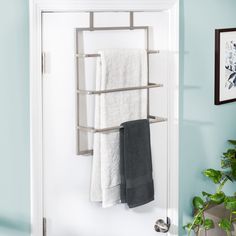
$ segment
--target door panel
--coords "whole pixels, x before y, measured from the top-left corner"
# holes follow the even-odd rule
[[[76,81],[75,38],[75,28],[82,27],[89,27],[89,13],[43,13],[43,52],[46,52],[47,73],[43,77],[43,181],[44,215],[47,219],[47,236],[128,236],[132,235],[141,236],[163,235],[155,232],[154,227],[155,221],[160,218],[166,219],[167,193],[167,123],[151,124],[152,151],[155,188],[155,201],[144,206],[129,210],[124,204],[102,210],[100,204],[90,202],[89,197],[92,156],[76,156]],[[160,116],[167,117],[167,83],[168,73],[169,19],[168,12],[151,13],[134,13],[134,25],[147,25],[152,26],[151,30],[150,45],[151,49],[159,49],[163,51],[159,54],[150,56],[150,82],[164,83],[164,88],[155,89],[151,90],[151,114]],[[88,32],[82,35],[80,45],[84,52],[91,53],[100,48],[121,47],[145,48],[144,32],[137,31],[118,32]],[[129,26],[129,13],[95,13],[95,26]],[[87,89],[94,88],[95,77],[95,59],[85,59],[85,81],[82,82]],[[85,100],[87,108],[85,116],[89,125],[93,124],[93,96]],[[90,146],[93,141],[89,138]]]

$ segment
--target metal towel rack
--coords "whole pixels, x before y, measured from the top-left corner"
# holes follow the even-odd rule
[[[134,12],[129,12],[130,16],[130,25],[122,27],[94,27],[94,12],[89,12],[90,18],[90,26],[86,28],[76,28],[76,53],[77,81],[77,140],[77,155],[92,155],[94,150],[81,150],[80,139],[80,132],[87,132],[96,133],[98,132],[103,133],[117,131],[124,127],[120,126],[109,127],[107,128],[96,129],[93,127],[89,127],[81,126],[80,123],[79,110],[78,112],[79,96],[82,95],[98,95],[98,96],[102,94],[109,93],[124,91],[138,90],[143,89],[147,89],[147,118],[150,119],[150,123],[155,123],[164,122],[168,120],[165,118],[150,115],[149,108],[150,102],[149,89],[163,87],[163,84],[150,83],[149,78],[149,55],[156,53],[159,53],[159,50],[149,50],[149,26],[134,26]],[[80,89],[79,80],[79,59],[100,57],[100,54],[81,54],[79,51],[79,42],[78,33],[85,31],[106,31],[108,30],[146,30],[146,49],[148,57],[147,58],[147,64],[148,68],[147,73],[147,78],[148,82],[146,86],[140,86],[121,88],[102,90],[97,91],[95,90],[84,90]]]

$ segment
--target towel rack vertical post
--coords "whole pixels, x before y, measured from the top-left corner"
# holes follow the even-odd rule
[[[90,21],[89,19],[90,25],[90,30],[93,31],[94,29],[94,12],[90,12],[89,14],[90,16]]]
[[[147,89],[147,118],[151,117],[150,116],[150,91],[148,87]],[[148,52],[147,54],[147,82],[149,85],[150,81],[150,71],[149,73],[150,62],[149,58],[150,54]],[[146,41],[147,53],[149,50],[149,27],[147,27],[146,30],[147,31],[146,34]]]
[[[134,14],[131,10],[130,15],[130,28],[133,28],[134,26]]]
[[[75,95],[76,102],[75,100],[76,108],[76,115],[75,120],[76,118],[76,124],[79,124],[80,117],[78,116],[80,115],[79,108],[79,96],[76,90],[76,97]],[[79,59],[80,58],[76,57],[76,88],[77,90],[80,89],[79,84]],[[80,153],[80,132],[76,127],[76,148],[77,154]],[[79,51],[79,42],[78,31],[76,28],[76,43],[75,48],[76,46],[76,52],[78,55]]]

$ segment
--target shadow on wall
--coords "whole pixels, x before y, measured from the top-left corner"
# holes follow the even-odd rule
[[[25,233],[29,233],[30,231],[30,224],[27,222],[23,220],[19,219],[5,218],[7,217],[0,216],[0,228],[9,229],[7,230],[12,230]]]

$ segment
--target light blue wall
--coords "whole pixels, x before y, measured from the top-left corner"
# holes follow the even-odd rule
[[[30,190],[29,185],[30,181],[29,137],[29,60],[28,56],[29,46],[28,34],[29,36],[28,17],[28,0],[1,0],[0,3],[0,110],[0,195],[0,236],[29,236],[30,196]]]
[[[203,190],[213,191],[214,187],[211,183],[205,180],[201,173],[203,169],[211,167],[215,168],[219,168],[220,164],[220,156],[227,146],[226,139],[236,139],[236,103],[218,106],[214,106],[214,29],[221,28],[236,27],[236,19],[235,15],[236,9],[236,0],[181,0],[180,13],[180,36],[181,54],[180,62],[181,66],[180,97],[180,193],[180,227],[189,220],[192,213],[191,202],[193,196],[199,194]],[[184,231],[180,230],[180,236],[185,235]],[[231,185],[232,190],[236,190],[235,184],[233,189]]]

